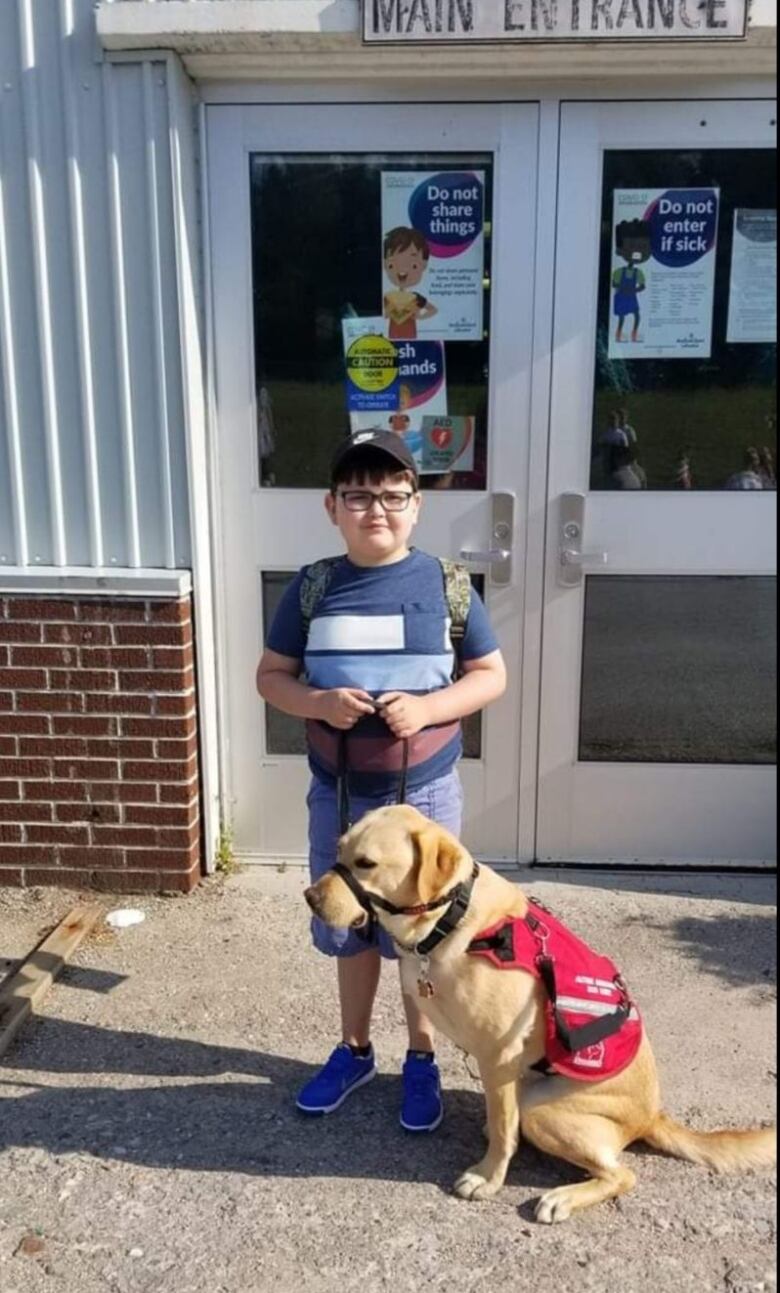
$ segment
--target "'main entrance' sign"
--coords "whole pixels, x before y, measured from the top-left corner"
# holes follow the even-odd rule
[[[430,42],[546,40],[740,38],[746,36],[748,0],[363,0],[364,42]]]

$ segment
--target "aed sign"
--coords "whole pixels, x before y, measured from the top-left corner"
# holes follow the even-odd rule
[[[746,37],[749,0],[363,0],[363,38],[365,43],[443,43],[474,42],[696,39],[733,39]]]

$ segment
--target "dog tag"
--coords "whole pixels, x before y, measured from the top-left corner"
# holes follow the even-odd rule
[[[430,962],[428,957],[420,957],[419,962],[419,971],[417,983],[419,996],[424,999],[428,999],[434,995],[434,988],[429,976],[429,972]]]

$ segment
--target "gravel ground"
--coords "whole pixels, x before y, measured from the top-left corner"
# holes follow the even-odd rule
[[[333,966],[309,948],[300,870],[257,869],[208,883],[187,899],[140,899],[146,922],[119,934],[99,930],[79,951],[0,1068],[0,1293],[266,1293],[349,1293],[493,1290],[506,1282],[538,1293],[712,1290],[746,1293],[775,1290],[775,1178],[763,1175],[726,1178],[640,1150],[630,1153],[640,1181],[635,1193],[550,1229],[534,1224],[532,1205],[541,1190],[578,1178],[575,1170],[523,1147],[497,1201],[464,1203],[448,1193],[458,1173],[481,1155],[482,1098],[463,1057],[447,1043],[439,1052],[447,1095],[446,1123],[433,1138],[407,1138],[398,1127],[398,1074],[404,1051],[400,999],[392,966],[384,976],[375,1016],[380,1077],[328,1120],[307,1121],[295,1114],[291,1098],[333,1044],[336,1003]],[[521,882],[621,965],[647,1020],[663,1077],[667,1110],[699,1127],[756,1124],[775,1117],[775,891],[771,877],[642,877],[548,872],[521,876]],[[74,893],[0,890],[0,974],[29,950],[78,898]]]

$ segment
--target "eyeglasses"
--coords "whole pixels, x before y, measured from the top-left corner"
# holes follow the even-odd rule
[[[369,511],[375,501],[379,502],[384,511],[398,513],[406,510],[415,494],[409,491],[386,491],[378,492],[366,490],[342,490],[337,494],[342,500],[346,509],[351,512],[360,513]]]

